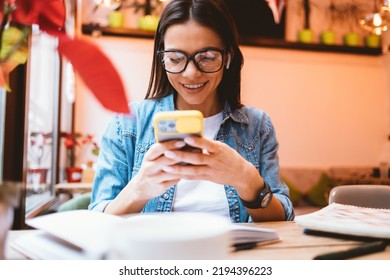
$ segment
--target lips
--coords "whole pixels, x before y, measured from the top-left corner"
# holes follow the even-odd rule
[[[193,89],[198,89],[204,86],[207,83],[203,83],[199,84],[182,84],[184,88],[185,87],[186,89],[195,90]]]
[[[182,84],[183,87],[185,91],[187,91],[189,93],[198,93],[202,91],[205,86],[206,86],[207,82],[203,83],[195,84]]]

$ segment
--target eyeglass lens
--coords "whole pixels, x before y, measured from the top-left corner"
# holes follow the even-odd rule
[[[209,73],[216,72],[220,70],[222,66],[223,60],[223,52],[218,50],[204,50],[196,53],[190,56],[186,56],[183,52],[177,51],[167,51],[161,52],[161,60],[165,70],[171,73],[179,73],[184,71],[190,60],[193,60],[195,65],[199,71]]]

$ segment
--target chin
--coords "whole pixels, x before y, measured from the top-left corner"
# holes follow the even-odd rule
[[[184,99],[184,102],[189,105],[195,106],[199,106],[205,103],[205,99],[202,98],[202,99],[194,97],[187,97],[187,95]]]

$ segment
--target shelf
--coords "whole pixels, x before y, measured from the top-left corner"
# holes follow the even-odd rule
[[[242,36],[240,39],[240,44],[244,46],[275,48],[283,49],[300,50],[322,52],[342,53],[368,55],[382,55],[382,48],[371,48],[358,46],[354,47],[339,45],[309,44],[290,42],[280,39],[273,39],[251,36]],[[83,34],[94,36],[110,36],[153,39],[155,34],[154,32],[131,28],[118,28],[102,27],[97,25],[87,24],[82,24],[82,30]]]
[[[357,46],[358,47],[353,47],[341,45],[332,45],[318,44],[312,43],[308,44],[295,42],[290,42],[283,40],[279,39],[269,39],[257,37],[245,37],[241,39],[241,45],[254,46],[265,47],[287,49],[300,50],[321,52],[344,53],[354,54],[371,55],[382,55],[382,48],[372,48]]]
[[[87,24],[83,24],[82,27],[82,33],[85,34],[93,36],[102,36],[100,35],[107,36],[127,37],[140,38],[145,38],[154,39],[155,32],[138,29],[130,28],[118,28],[102,27],[97,25]]]

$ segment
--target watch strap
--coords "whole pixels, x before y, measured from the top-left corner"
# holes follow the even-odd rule
[[[247,201],[245,200],[240,197],[239,196],[240,200],[245,207],[251,209],[255,209],[264,208],[268,206],[271,200],[272,196],[272,192],[268,184],[264,180],[264,186],[261,190],[259,194],[254,201]],[[264,205],[263,201],[264,199],[268,199],[267,200]]]

